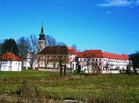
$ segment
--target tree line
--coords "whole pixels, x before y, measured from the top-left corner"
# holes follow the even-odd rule
[[[19,38],[19,39],[16,40],[12,38],[3,40],[0,42],[0,54],[5,54],[3,53],[9,52],[13,53],[18,56],[23,57],[25,57],[27,53],[37,53],[38,51],[38,40],[36,36],[36,35],[33,34],[28,37],[24,37],[24,36]],[[47,46],[57,46],[55,45],[64,46],[62,45],[66,46],[66,44],[62,42],[57,42],[54,37],[50,36],[51,35],[46,35],[46,42]]]

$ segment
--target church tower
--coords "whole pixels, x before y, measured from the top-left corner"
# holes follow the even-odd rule
[[[46,46],[45,36],[43,26],[43,25],[42,23],[41,32],[39,35],[38,46],[38,52],[42,51]]]

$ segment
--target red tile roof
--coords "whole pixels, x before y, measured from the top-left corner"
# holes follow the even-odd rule
[[[93,57],[102,58],[103,56],[102,51],[100,50],[85,50],[84,52],[86,56],[87,54],[87,57]]]
[[[115,54],[111,53],[103,52],[103,57],[105,58],[114,59],[127,60],[128,60],[129,56],[128,58],[128,55],[122,54],[123,55]]]
[[[70,47],[68,47],[68,50],[70,54],[76,54],[78,52],[76,50]]]
[[[77,52],[77,57],[80,57],[78,58],[83,57],[84,57],[84,52]]]
[[[128,58],[128,55],[122,54],[123,55],[110,53],[104,52],[103,52],[100,50],[86,50],[82,52],[78,52],[77,55],[77,57],[90,58],[94,57],[95,58],[104,58],[115,59],[124,60],[128,60],[129,56]]]
[[[12,52],[8,52],[0,56],[0,60],[3,61],[20,61],[20,58],[16,56],[17,55],[10,53]]]

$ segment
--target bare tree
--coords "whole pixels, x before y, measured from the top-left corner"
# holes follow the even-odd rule
[[[57,44],[55,45],[60,46],[65,46],[67,45],[63,42],[57,42]]]
[[[22,37],[17,40],[18,44],[19,51],[19,55],[22,59],[22,62],[25,61],[29,63],[32,69],[33,65],[33,63],[36,57],[37,56],[35,56],[38,50],[38,41],[35,35],[33,34],[31,35],[29,36],[31,37]]]
[[[51,37],[53,36],[47,35],[45,37],[47,47],[48,46],[55,46],[56,45],[56,41],[55,38]]]
[[[17,40],[19,51],[19,55],[21,58],[25,58],[25,57],[30,50],[30,43],[28,38],[26,37],[22,37]]]
[[[38,40],[35,34],[31,34],[30,37],[31,50],[31,52],[37,53],[38,49]]]
[[[66,64],[68,61],[68,51],[66,46],[62,46],[64,47],[62,48],[64,49],[58,48],[59,50],[57,51],[59,51],[57,59],[59,63],[60,69],[60,76],[62,76],[62,71],[64,66],[64,75],[66,75]],[[64,48],[65,47],[65,50]]]
[[[26,62],[27,60],[27,55],[30,51],[30,42],[28,38],[26,37],[22,37],[18,39],[17,42],[19,51],[19,55],[22,59],[22,68],[25,60]]]
[[[99,63],[96,61],[93,60],[95,59],[88,57],[87,60],[87,64],[86,62],[88,73],[90,72],[89,69],[92,70],[92,73],[100,73],[100,71],[101,63]]]
[[[34,63],[36,58],[36,54],[38,50],[38,39],[37,39],[35,34],[31,34],[30,37],[30,46],[31,44],[30,49],[30,53],[29,51],[30,57],[30,65],[32,69],[33,67],[33,63]]]

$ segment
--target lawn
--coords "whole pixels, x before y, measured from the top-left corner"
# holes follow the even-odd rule
[[[0,72],[0,88],[1,94],[4,92],[9,95],[19,96],[18,91],[23,91],[22,96],[27,97],[31,99],[33,99],[33,97],[45,98],[59,100],[71,99],[74,100],[85,101],[89,103],[138,103],[139,101],[139,75],[115,74],[117,75],[91,75],[91,76],[72,74],[70,73],[63,77],[59,77],[59,73],[44,72],[38,71],[29,70],[31,71],[13,72]]]
[[[53,73],[49,72],[49,73],[41,71],[35,70],[25,70],[21,72],[9,72],[11,71],[6,72],[0,71],[0,78],[12,78],[17,77],[15,78],[20,77],[26,78],[31,77],[36,77],[34,78],[38,77],[39,78],[48,77],[52,76],[50,77],[54,76],[58,76],[57,73]]]

